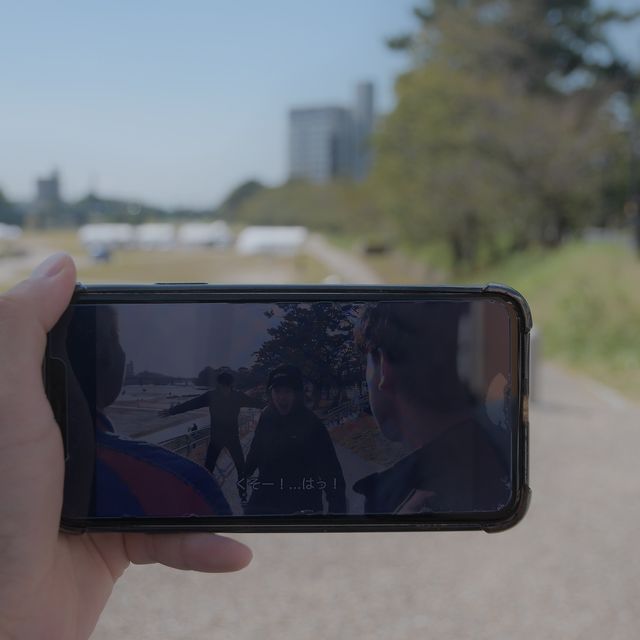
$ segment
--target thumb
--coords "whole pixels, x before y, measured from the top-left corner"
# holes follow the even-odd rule
[[[23,314],[29,314],[38,323],[45,333],[49,331],[61,316],[69,303],[74,288],[76,277],[75,266],[70,256],[64,253],[58,253],[49,257],[36,268],[31,276],[0,297],[3,300],[14,304],[21,309]]]
[[[7,417],[6,413],[17,409],[24,411],[26,407],[21,401],[27,396],[33,399],[38,390],[43,391],[41,369],[47,333],[54,325],[69,304],[74,288],[76,272],[72,259],[67,254],[55,254],[42,263],[34,272],[32,276],[0,296],[0,384],[0,416]]]
[[[35,586],[44,583],[42,576],[50,574],[55,552],[62,500],[64,469],[62,440],[44,391],[42,376],[42,364],[47,334],[68,305],[74,288],[75,268],[71,259],[65,255],[55,255],[44,262],[31,277],[0,296],[0,465],[0,485],[3,489],[0,504],[0,565],[3,578],[0,582],[0,601],[15,599],[15,594],[35,592]]]

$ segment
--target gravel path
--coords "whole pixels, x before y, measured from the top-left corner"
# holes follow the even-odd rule
[[[572,375],[550,365],[542,365],[536,377],[536,400],[531,409],[531,479],[534,500],[525,521],[512,531],[494,535],[480,533],[366,534],[263,534],[236,536],[253,546],[255,558],[248,570],[232,575],[204,575],[174,571],[161,567],[132,567],[119,582],[93,636],[97,640],[134,639],[271,639],[286,640],[367,638],[378,639],[451,638],[457,640],[602,640],[637,638],[640,619],[640,555],[637,551],[640,525],[640,476],[637,459],[640,448],[640,408],[606,387]],[[322,237],[311,236],[308,251],[345,282],[376,283],[380,278],[353,256],[328,244]],[[26,257],[2,262],[3,272],[13,274],[30,269],[50,252],[42,246]],[[269,281],[286,281],[290,274],[279,271]],[[254,281],[256,273],[240,274],[241,281]]]
[[[178,572],[159,567],[133,567],[120,582],[93,636],[96,640],[126,639],[271,639],[288,640],[365,638],[369,639],[451,638],[456,640],[627,639],[636,637],[640,617],[640,556],[637,552],[640,523],[640,476],[636,459],[640,446],[640,408],[608,389],[545,364],[540,373],[538,401],[532,408],[532,444],[531,479],[534,493],[530,512],[522,524],[507,533],[339,534],[263,534],[237,536],[253,546],[255,557],[250,568],[239,574],[212,576]]]

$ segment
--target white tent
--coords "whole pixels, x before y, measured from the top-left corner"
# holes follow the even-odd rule
[[[138,246],[143,249],[167,249],[175,246],[175,228],[173,224],[165,223],[145,223],[136,227],[136,242]]]
[[[134,242],[134,230],[132,225],[124,223],[95,223],[82,226],[78,231],[78,236],[80,241],[85,247],[94,246],[101,246],[111,248],[119,248],[129,246]]]
[[[236,244],[237,252],[245,255],[252,254],[295,255],[301,250],[308,236],[308,231],[305,227],[297,226],[253,226],[245,228],[239,235]]]
[[[22,230],[19,226],[0,223],[0,240],[4,240],[11,241],[16,240],[20,238],[22,234]]]
[[[228,226],[224,221],[219,220],[211,223],[187,223],[182,225],[178,231],[177,238],[179,244],[189,246],[217,246],[224,247],[231,244],[233,236]]]

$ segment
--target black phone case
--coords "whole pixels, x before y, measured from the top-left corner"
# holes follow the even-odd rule
[[[433,514],[378,516],[262,516],[258,517],[236,516],[208,518],[200,516],[176,518],[61,518],[61,529],[68,533],[101,532],[176,532],[195,531],[247,533],[256,532],[293,532],[447,531],[482,530],[491,533],[504,531],[518,524],[526,514],[531,498],[529,482],[529,426],[528,409],[529,387],[529,342],[532,320],[530,308],[524,297],[514,289],[500,284],[472,286],[390,286],[312,285],[259,286],[213,285],[205,283],[164,283],[133,285],[116,284],[85,285],[78,282],[71,304],[104,304],[193,302],[275,302],[298,301],[388,301],[405,299],[422,300],[463,296],[493,296],[511,303],[519,316],[519,355],[518,370],[520,393],[518,412],[520,422],[516,431],[515,457],[514,500],[499,514]],[[68,464],[64,420],[47,372],[49,361],[45,356],[44,370],[45,385],[65,441],[65,459]]]

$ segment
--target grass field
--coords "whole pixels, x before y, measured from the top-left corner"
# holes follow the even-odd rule
[[[536,328],[540,331],[545,357],[615,388],[635,399],[640,399],[640,262],[629,246],[622,243],[589,243],[576,241],[556,250],[533,250],[512,257],[490,268],[454,275],[446,272],[439,247],[425,247],[424,251],[410,254],[396,251],[376,256],[361,256],[390,284],[431,284],[447,282],[464,284],[504,283],[520,291],[530,303]],[[342,248],[357,247],[352,238],[343,238],[335,243]]]
[[[170,251],[124,251],[116,253],[112,261],[106,264],[80,262],[79,277],[84,282],[185,282],[240,283],[319,282],[329,274],[322,266],[305,256],[289,258],[262,256],[240,256],[229,250],[174,250]]]
[[[308,283],[321,282],[330,272],[324,265],[305,255],[290,257],[266,256],[240,256],[232,250],[208,249],[179,249],[164,251],[123,250],[115,252],[108,263],[92,262],[72,231],[58,231],[44,233],[26,233],[22,244],[30,251],[32,256],[45,255],[54,251],[66,251],[75,258],[78,269],[78,279],[87,283],[110,282],[167,282],[254,283]],[[4,289],[27,276],[33,265],[26,259],[19,262],[13,261],[13,268],[4,268],[0,261],[0,287]]]
[[[527,298],[531,306],[535,325],[541,330],[544,354],[548,357],[595,378],[635,398],[640,398],[640,261],[628,247],[620,245],[574,243],[552,252],[532,252],[517,256],[497,267],[463,278],[479,282],[501,282],[516,288]]]

